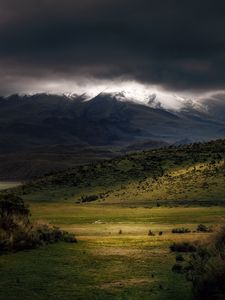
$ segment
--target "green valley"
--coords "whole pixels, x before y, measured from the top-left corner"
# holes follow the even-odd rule
[[[16,253],[5,253],[0,256],[0,269],[1,273],[0,286],[0,300],[14,300],[100,299],[111,299],[192,300],[191,284],[184,277],[171,271],[177,254],[170,250],[170,245],[174,243],[188,242],[200,245],[208,240],[218,228],[225,225],[225,140],[217,141],[131,153],[112,159],[73,168],[63,172],[54,173],[2,192],[10,192],[21,196],[30,207],[33,221],[57,226],[75,235],[79,243],[69,244],[62,242]],[[196,227],[200,224],[213,228],[213,232],[199,232]],[[186,233],[181,234],[171,232],[175,228],[186,228]]]

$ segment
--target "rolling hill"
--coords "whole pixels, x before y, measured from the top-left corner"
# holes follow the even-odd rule
[[[61,201],[71,203],[85,203],[94,201],[100,205],[118,204],[128,206],[193,205],[212,205],[225,204],[225,140],[217,140],[206,143],[197,143],[181,146],[172,146],[155,150],[147,150],[126,155],[112,159],[73,168],[63,172],[54,173],[31,182],[15,189],[15,192],[23,196],[26,200],[34,202],[57,202]]]

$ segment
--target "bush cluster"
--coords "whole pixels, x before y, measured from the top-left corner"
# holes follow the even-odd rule
[[[192,231],[190,229],[186,228],[174,228],[173,230],[172,228],[172,233],[177,233],[181,234],[185,233],[189,233]]]
[[[151,230],[149,230],[148,235],[149,236],[155,236],[154,232]]]
[[[82,203],[88,202],[92,202],[98,200],[99,199],[99,195],[96,195],[95,194],[91,195],[81,196],[80,201]]]
[[[35,248],[39,246],[47,244],[54,243],[61,241],[75,243],[76,239],[73,234],[60,230],[59,228],[50,226],[46,224],[32,223],[29,218],[30,212],[27,206],[26,206],[21,198],[14,195],[8,195],[1,195],[0,198],[0,252],[7,251],[16,251]]]
[[[197,227],[197,232],[212,232],[212,229],[209,227],[203,224],[199,224]]]
[[[217,232],[212,236],[208,237],[208,241],[205,243],[197,247],[195,252],[189,255],[184,259],[180,261],[176,259],[176,262],[172,268],[172,272],[180,273],[185,275],[186,279],[192,283],[193,291],[193,299],[202,300],[221,299],[225,299],[225,284],[224,286],[225,278],[225,226]]]
[[[187,242],[176,242],[178,243],[174,243],[170,245],[170,250],[173,252],[195,252],[196,250],[196,246],[191,243]]]

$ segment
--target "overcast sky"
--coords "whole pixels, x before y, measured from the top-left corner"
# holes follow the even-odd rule
[[[146,86],[157,86],[163,89],[179,93],[191,92],[196,93],[225,89],[225,1],[190,0],[59,0],[0,0],[0,94],[8,94],[16,92],[67,91],[76,92],[79,86],[89,86],[97,85],[101,86],[116,85],[120,82],[137,82]]]

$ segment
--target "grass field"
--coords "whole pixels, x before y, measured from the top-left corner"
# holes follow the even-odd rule
[[[168,247],[173,241],[184,240],[204,240],[208,234],[199,233],[177,234],[172,234],[171,229],[175,227],[185,227],[195,230],[198,223],[202,223],[210,225],[217,224],[225,224],[225,208],[215,207],[183,208],[185,207],[169,208],[162,207],[156,208],[124,208],[120,206],[105,206],[85,204],[79,205],[62,203],[52,204],[37,203],[31,204],[32,218],[36,220],[43,220],[59,226],[76,234],[78,240],[78,244],[67,244],[61,243],[40,248],[35,250],[0,256],[0,300],[61,299],[151,299],[178,299],[186,300],[191,299],[191,287],[182,276],[172,273],[171,268],[175,261],[175,254],[170,252]],[[156,236],[148,236],[149,228],[154,232]],[[158,235],[159,231],[164,231],[162,236]]]

